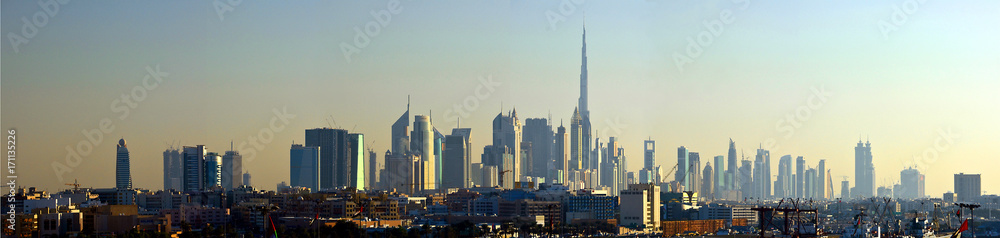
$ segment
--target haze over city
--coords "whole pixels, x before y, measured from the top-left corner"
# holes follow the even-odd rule
[[[824,158],[836,185],[846,175],[853,185],[855,143],[871,141],[877,186],[897,184],[899,171],[915,164],[926,177],[926,195],[935,197],[952,190],[954,173],[982,174],[984,194],[995,193],[989,181],[1000,181],[990,169],[1000,166],[993,151],[1000,142],[1000,97],[1000,45],[1000,1],[926,2],[913,11],[899,12],[900,4],[860,1],[824,3],[750,1],[670,2],[621,2],[587,1],[580,4],[560,2],[508,1],[402,1],[397,9],[379,1],[288,4],[246,1],[221,12],[209,2],[71,2],[63,5],[29,37],[23,32],[24,20],[43,10],[33,1],[4,2],[2,28],[6,37],[2,49],[2,128],[17,128],[19,185],[55,191],[76,180],[85,187],[114,187],[116,142],[123,137],[128,142],[134,188],[162,189],[162,152],[171,147],[206,145],[209,151],[224,152],[233,144],[244,154],[244,169],[253,175],[254,185],[268,190],[289,178],[289,145],[303,143],[306,129],[332,127],[365,134],[365,143],[380,155],[390,147],[390,125],[410,106],[410,113],[430,115],[434,126],[444,133],[457,126],[472,128],[472,163],[478,162],[484,146],[491,143],[493,117],[516,109],[520,119],[551,117],[553,126],[568,125],[580,95],[581,36],[586,23],[590,118],[595,138],[618,137],[625,151],[631,172],[642,168],[642,140],[657,140],[656,164],[668,168],[676,162],[675,148],[682,146],[702,154],[703,161],[727,153],[729,138],[751,159],[759,146],[769,150],[775,161],[782,155],[803,156],[811,165]],[[67,162],[67,154],[107,119],[113,127],[76,166]],[[399,9],[383,22],[372,13]],[[377,34],[363,33],[371,22],[379,25]],[[270,143],[258,137],[273,132]],[[25,37],[23,42],[10,38],[11,33]],[[148,76],[158,83],[152,88]]]

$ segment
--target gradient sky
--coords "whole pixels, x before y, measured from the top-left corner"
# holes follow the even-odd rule
[[[293,4],[245,1],[220,17],[210,1],[119,2],[72,2],[62,5],[34,37],[14,51],[9,35],[22,33],[23,21],[44,10],[34,1],[4,1],[2,11],[2,128],[17,128],[19,185],[55,190],[76,179],[86,187],[114,187],[115,139],[126,138],[131,153],[134,187],[154,189],[162,188],[162,151],[170,146],[205,144],[211,151],[222,152],[267,128],[275,108],[297,115],[245,165],[258,188],[269,189],[288,178],[288,150],[292,142],[304,142],[304,129],[332,125],[362,133],[380,156],[388,148],[391,123],[404,111],[410,94],[412,114],[433,114],[434,125],[444,133],[455,127],[456,115],[447,111],[474,95],[482,77],[501,83],[462,119],[462,127],[472,127],[474,163],[491,135],[490,120],[499,112],[516,108],[521,119],[548,116],[568,123],[579,94],[580,36],[586,10],[592,124],[603,140],[612,135],[623,140],[631,171],[641,167],[642,141],[648,137],[657,141],[656,162],[668,170],[675,162],[678,145],[700,153],[704,161],[726,152],[730,137],[749,158],[762,143],[770,142],[773,172],[781,155],[804,156],[810,167],[826,158],[838,195],[841,176],[853,177],[853,147],[860,137],[871,138],[878,185],[889,185],[899,180],[899,171],[929,150],[939,156],[922,160],[929,197],[951,190],[954,173],[982,173],[984,192],[995,194],[1000,175],[988,170],[1000,166],[995,150],[1000,144],[1000,45],[1000,1],[928,1],[914,5],[905,1],[852,1],[831,3],[751,1],[748,7],[733,1],[586,1],[576,6],[572,1],[401,1],[399,12],[348,63],[339,45],[354,43],[355,31],[376,20],[369,12],[387,10],[386,1],[309,1]],[[59,181],[51,164],[65,161],[67,147],[87,139],[81,131],[94,129],[107,117],[116,128]],[[157,66],[170,75],[124,118],[111,108],[112,102],[141,84],[148,66]],[[689,39],[709,30],[704,23],[719,20],[721,12],[731,12],[733,20],[681,72],[675,64],[674,53],[685,54]],[[787,115],[808,112],[809,117],[790,133],[779,129]],[[806,110],[814,88],[832,93],[823,105]],[[950,131],[959,137],[935,147],[941,131]],[[898,28],[885,36],[880,30],[880,21]],[[547,12],[565,17],[565,21],[549,24]]]

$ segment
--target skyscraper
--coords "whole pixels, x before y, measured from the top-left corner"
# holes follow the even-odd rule
[[[760,164],[755,166],[759,174],[755,174],[754,180],[756,185],[755,192],[757,197],[765,197],[763,198],[771,197],[771,189],[772,183],[770,179],[771,178],[770,163],[770,156],[769,151],[762,148],[759,148],[756,155],[755,162]]]
[[[752,196],[752,190],[753,178],[752,174],[753,168],[753,162],[746,159],[740,160],[741,164],[739,171],[738,181],[740,182],[740,191],[744,197],[748,197]]]
[[[791,155],[783,155],[779,160],[777,183],[775,184],[779,185],[774,188],[774,193],[776,197],[780,197],[784,198],[791,197],[796,197],[795,190],[794,189],[792,167],[793,161],[792,163]]]
[[[713,169],[710,162],[706,162],[705,168],[704,168],[703,172],[702,187],[701,192],[703,197],[707,197],[710,198],[714,197],[714,190],[716,186],[713,179],[714,178]]]
[[[290,169],[289,173],[290,179],[290,186],[297,187],[304,187],[308,188],[313,192],[318,192],[320,188],[319,187],[319,163],[320,149],[319,147],[311,146],[307,147],[300,144],[292,144],[290,151]]]
[[[655,141],[651,140],[645,140],[644,143],[644,168],[650,170],[652,170],[655,165]]]
[[[795,185],[796,197],[803,198],[807,197],[805,193],[804,187],[805,179],[805,162],[803,156],[798,156],[796,160],[796,176]]]
[[[493,119],[493,145],[497,148],[507,147],[510,151],[502,149],[493,150],[498,153],[505,153],[505,151],[511,153],[515,162],[512,167],[500,167],[505,170],[512,170],[508,173],[515,178],[520,178],[523,172],[521,168],[520,145],[522,141],[522,126],[517,116],[516,109],[511,110],[506,117],[501,112]],[[503,180],[508,184],[513,184],[514,181]],[[497,158],[503,157],[498,154]]]
[[[411,133],[411,147],[410,149],[412,153],[420,155],[420,165],[416,172],[415,176],[419,182],[415,182],[421,191],[428,190],[432,190],[436,189],[436,160],[434,154],[434,137],[430,121],[430,117],[425,115],[416,115],[413,124],[413,130]]]
[[[202,189],[206,189],[218,186],[221,187],[221,176],[222,160],[218,153],[212,152],[208,152],[204,158],[204,181]]]
[[[130,171],[130,163],[129,152],[126,145],[126,141],[124,139],[120,139],[117,145],[116,168],[116,189],[132,189],[132,181]]]
[[[251,174],[248,172],[244,172],[243,175],[243,181],[244,185],[253,187],[252,186],[251,179]]]
[[[850,186],[849,181],[845,180],[843,181],[842,182],[841,195],[840,197],[845,200],[849,200],[852,196],[850,192]]]
[[[852,192],[852,196],[857,197],[871,197],[875,191],[875,181],[874,170],[872,162],[872,155],[870,142],[865,142],[864,144],[859,140],[855,148],[855,188]]]
[[[364,135],[359,133],[350,133],[348,136],[348,143],[350,155],[350,159],[343,163],[349,170],[346,183],[346,187],[353,187],[359,190],[364,190],[366,182],[365,170],[364,166],[365,162]]]
[[[822,199],[827,199],[826,194],[828,184],[826,182],[826,175],[825,160],[819,160],[819,162],[816,171],[817,175],[816,176],[816,185],[814,193],[814,197]]]
[[[566,128],[561,124],[557,129],[555,137],[555,141],[554,154],[555,164],[558,170],[562,172],[562,176],[558,176],[554,179],[559,183],[565,183],[568,178],[569,158],[569,138],[566,132]]]
[[[585,163],[584,157],[585,151],[589,152],[590,151],[583,148],[583,132],[582,117],[577,108],[575,109],[571,118],[571,128],[570,126],[571,134],[570,136],[571,140],[570,144],[571,149],[570,158],[570,170],[581,170],[586,169],[585,165],[589,165],[589,163]]]
[[[442,188],[466,188],[470,179],[470,158],[467,157],[467,152],[468,150],[465,136],[459,134],[455,134],[453,130],[452,135],[446,136],[444,154],[442,162],[443,164],[443,170],[448,172],[442,174]]]
[[[243,167],[242,156],[239,152],[234,150],[231,143],[231,149],[222,156],[222,187],[228,189],[232,189],[240,187],[243,185],[242,175]]]
[[[730,138],[729,144],[728,155],[728,159],[727,180],[726,184],[728,185],[730,190],[736,190],[740,184],[738,173],[737,170],[738,164],[736,152],[735,145],[734,141]]]
[[[962,202],[975,202],[981,195],[981,174],[967,174],[961,173],[954,175],[954,190],[957,197],[957,201]]]
[[[923,198],[925,194],[924,187],[924,175],[919,172],[921,171],[914,169],[912,167],[907,169],[900,172],[900,181],[901,189],[895,191],[900,194],[902,198],[911,198],[909,199]]]
[[[728,189],[728,185],[724,183],[726,183],[726,178],[727,174],[724,170],[725,157],[721,155],[714,157],[715,166],[713,171],[715,176],[714,181],[715,186],[714,187],[714,192],[720,194],[724,191]]]
[[[369,148],[367,149],[368,155],[366,166],[367,170],[368,170],[366,190],[372,190],[379,189],[379,178],[378,171],[383,168],[379,162],[378,164],[377,155],[373,149]]]
[[[688,182],[687,182],[690,186],[688,190],[690,191],[699,192],[702,190],[701,182],[702,178],[701,173],[700,157],[698,152],[689,152],[688,158],[690,165],[688,172],[690,173],[688,176]]]
[[[536,177],[547,177],[549,169],[548,165],[553,159],[552,155],[554,142],[554,135],[551,124],[544,118],[528,118],[525,122],[522,141],[532,143],[531,158],[532,168],[527,174]]]
[[[183,190],[188,192],[193,191],[199,191],[204,188],[204,157],[207,152],[207,150],[204,145],[199,145],[195,146],[183,146]]]
[[[581,128],[579,137],[582,144],[580,151],[583,152],[581,156],[582,161],[591,161],[590,156],[590,152],[592,147],[591,144],[593,140],[591,134],[591,128],[590,113],[588,105],[588,72],[587,65],[586,42],[586,36],[585,23],[583,27],[581,54],[582,58],[580,78],[580,91],[581,91],[578,105],[579,113],[581,118],[580,123]],[[573,132],[575,133],[578,131],[574,129]]]
[[[693,191],[689,189],[691,189],[689,175],[690,166],[690,162],[688,158],[689,154],[688,150],[684,146],[680,146],[677,150],[677,170],[675,174],[675,181],[679,182],[681,186],[683,186],[686,191]]]
[[[163,190],[171,190],[171,189],[179,191],[183,189],[182,183],[183,179],[183,159],[179,150],[172,147],[163,152],[163,172],[164,176],[163,185]]]
[[[350,171],[348,166],[351,158],[350,149],[348,139],[348,131],[343,129],[321,128],[305,130],[305,146],[310,147],[320,147],[320,161],[319,165],[320,173],[320,182],[319,186],[320,190],[344,186],[348,186],[348,176]]]

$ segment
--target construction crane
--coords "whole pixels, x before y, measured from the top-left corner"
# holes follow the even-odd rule
[[[678,164],[674,164],[676,165],[672,167],[669,172],[664,175],[664,177],[668,177],[675,171],[678,166]]]
[[[498,173],[498,178],[500,187],[503,187],[504,185],[504,180],[503,175],[506,173],[511,172],[511,170],[504,170],[499,172]]]
[[[73,192],[74,191],[75,192],[79,191],[79,188],[81,184],[78,183],[77,179],[74,179],[74,183],[67,183],[64,185],[73,186],[74,188]]]

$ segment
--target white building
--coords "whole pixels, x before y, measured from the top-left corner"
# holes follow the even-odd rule
[[[629,189],[620,191],[620,224],[624,226],[641,227],[653,230],[658,230],[660,222],[660,190],[659,186],[651,184],[630,184]]]

